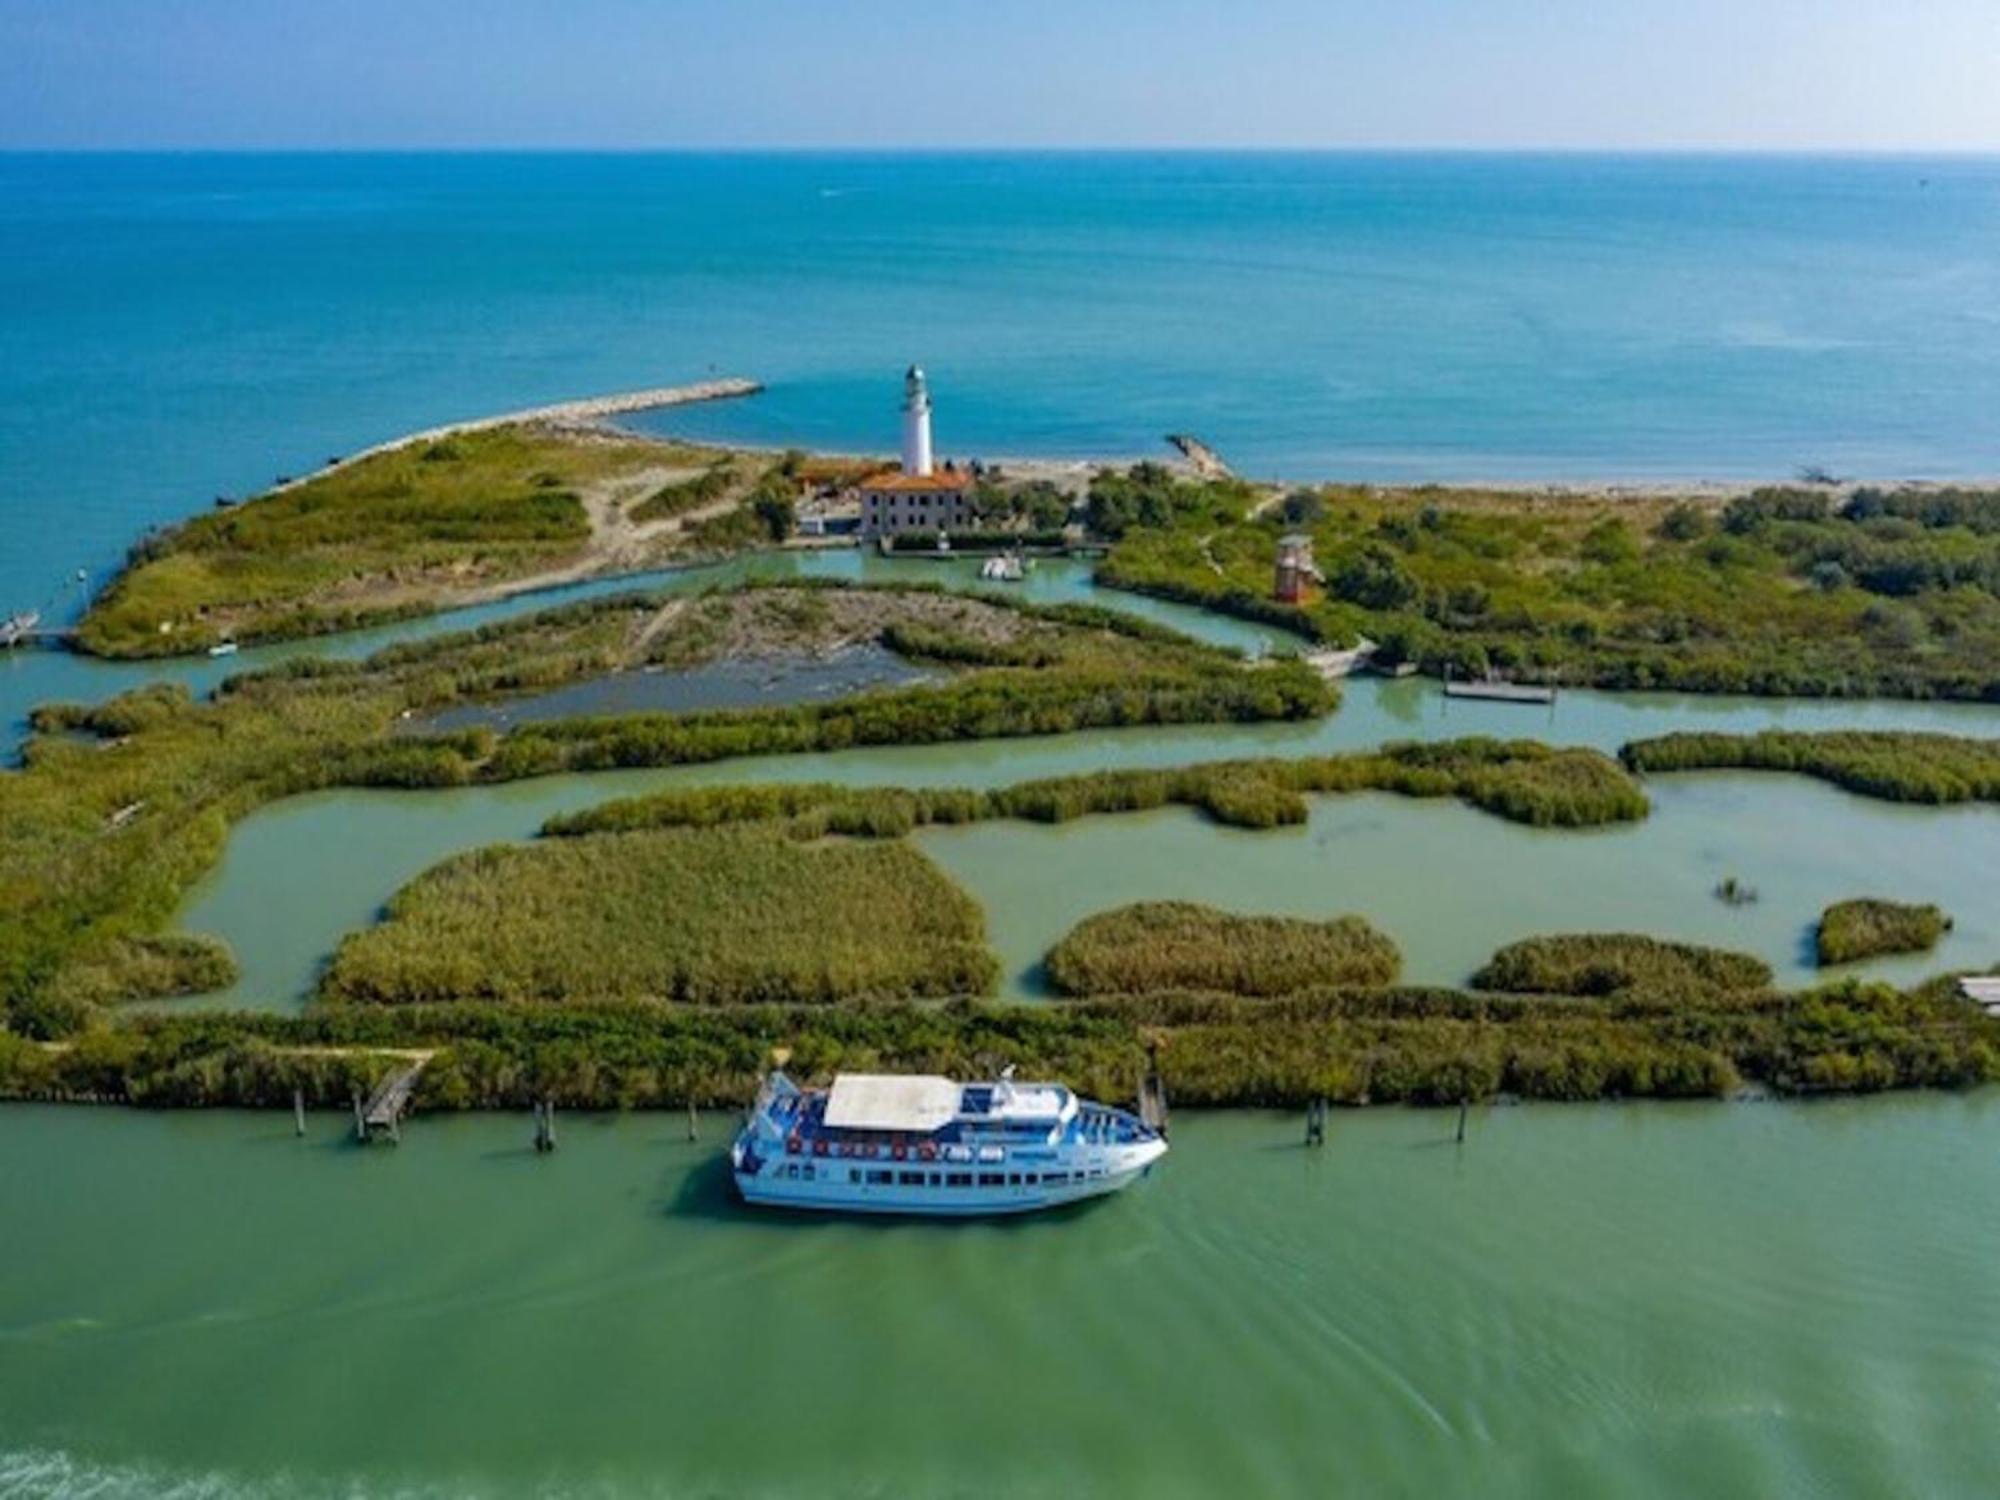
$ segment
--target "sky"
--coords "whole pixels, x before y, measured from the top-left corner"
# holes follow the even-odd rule
[[[0,149],[734,148],[1121,147],[2000,150],[2000,0],[895,0],[0,0]]]

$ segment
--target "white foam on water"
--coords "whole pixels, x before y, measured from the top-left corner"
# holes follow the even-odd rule
[[[247,1476],[220,1472],[177,1471],[161,1465],[103,1463],[59,1449],[0,1450],[0,1500],[161,1500],[362,1500],[476,1500],[479,1491],[459,1487],[383,1488],[378,1482],[357,1477],[302,1481],[288,1475]]]

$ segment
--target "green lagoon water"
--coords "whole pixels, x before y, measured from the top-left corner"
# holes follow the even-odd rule
[[[1538,1106],[1480,1112],[1456,1148],[1449,1113],[1394,1110],[1336,1115],[1327,1148],[1308,1152],[1292,1115],[1182,1116],[1163,1170],[1121,1197],[1055,1218],[999,1224],[800,1222],[739,1209],[720,1171],[721,1118],[693,1145],[671,1117],[565,1118],[554,1158],[534,1156],[525,1117],[420,1120],[397,1150],[352,1148],[332,1116],[295,1141],[289,1117],[12,1108],[0,1123],[0,1174],[12,1202],[0,1288],[0,1495],[125,1497],[634,1496],[1969,1496],[1989,1494],[2000,1459],[2000,1289],[1989,1251],[2000,1231],[2000,1089],[1970,1095],[1790,1105]]]
[[[0,1109],[0,1500],[404,1496],[1990,1496],[2000,1473],[2000,1091],[1815,1104],[1519,1108],[1480,1115],[1461,1151],[1445,1118],[1400,1110],[1339,1117],[1325,1151],[1304,1152],[1296,1118],[1184,1117],[1158,1177],[1087,1213],[1012,1225],[801,1223],[748,1216],[718,1171],[722,1120],[691,1145],[673,1119],[566,1119],[557,1157],[534,1158],[525,1119],[422,1119],[399,1150],[356,1151],[327,1118],[301,1143],[282,1118]],[[70,620],[138,532],[412,426],[727,369],[768,379],[766,396],[648,420],[715,439],[869,449],[893,437],[895,373],[921,356],[938,382],[940,443],[960,455],[1143,453],[1190,427],[1257,475],[1386,479],[1783,475],[1802,462],[1880,478],[1994,473],[2000,160],[1059,154],[1047,157],[0,157],[0,394],[12,419],[0,428],[0,604]],[[1414,979],[1458,979],[1496,943],[1532,930],[1617,925],[1747,947],[1799,979],[1805,926],[1825,900],[1864,893],[1940,899],[1960,925],[1937,955],[1869,969],[1896,977],[2000,957],[2000,821],[1992,808],[1892,808],[1784,777],[1696,776],[1656,781],[1650,823],[1587,834],[1535,833],[1451,804],[1321,798],[1306,828],[1251,836],[1179,814],[926,832],[921,844],[985,903],[1010,992],[1033,996],[1040,950],[1080,914],[1139,896],[1189,896],[1247,909],[1365,912],[1395,934]],[[765,760],[434,794],[340,793],[277,804],[246,821],[181,920],[235,944],[246,976],[226,1002],[295,1007],[336,940],[429,863],[610,795],[722,779],[988,785],[1059,772],[1489,732],[1605,747],[1669,729],[1862,726],[2000,733],[1996,708],[1569,695],[1552,711],[1450,703],[1420,684],[1358,683],[1323,724],[1169,730]],[[0,744],[14,746],[31,705],[173,678],[196,688],[301,651],[344,654],[631,584],[601,581],[538,598],[218,661],[119,666],[37,651],[0,658]],[[669,587],[787,574],[968,579],[969,564],[769,556],[650,581]],[[1254,651],[1282,644],[1260,629],[1126,596],[1107,601]],[[1024,589],[1033,598],[1088,597],[1081,569],[1044,567]],[[1725,873],[1763,890],[1746,910],[1707,895]]]

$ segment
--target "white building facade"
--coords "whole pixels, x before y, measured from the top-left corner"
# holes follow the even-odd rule
[[[932,405],[923,368],[912,365],[906,373],[902,420],[901,468],[873,475],[859,483],[860,533],[865,538],[878,539],[913,532],[943,532],[976,529],[972,474],[947,463],[940,470],[934,463],[931,430]]]

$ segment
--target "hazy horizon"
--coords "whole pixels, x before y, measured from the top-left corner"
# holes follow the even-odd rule
[[[1632,0],[1611,10],[1590,0],[1349,0],[1337,9],[1305,0],[1275,0],[1229,13],[1187,0],[1110,0],[1082,9],[1046,0],[1009,3],[770,0],[750,7],[703,0],[577,0],[558,10],[527,0],[310,3],[306,0],[186,0],[169,8],[136,0],[0,0],[0,150],[629,151],[1187,150],[1962,154],[2000,152],[2000,98],[1989,84],[2000,50],[2000,8],[1985,0],[1924,0],[1896,9],[1871,0]]]

